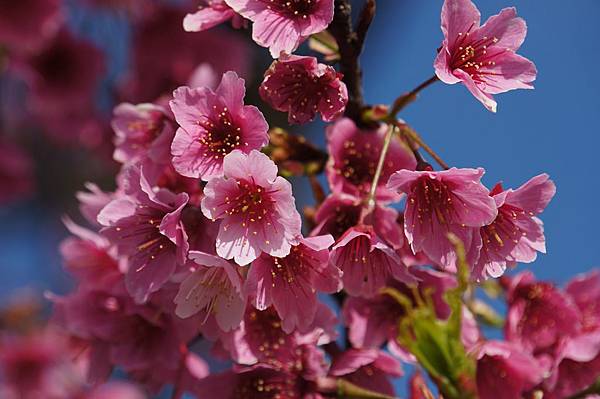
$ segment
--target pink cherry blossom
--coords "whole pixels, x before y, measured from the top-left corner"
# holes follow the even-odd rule
[[[268,126],[262,114],[256,107],[244,105],[245,88],[244,81],[233,72],[226,72],[221,82],[215,91],[207,88],[195,88],[181,87],[174,92],[171,108],[180,127],[177,131],[171,147],[174,168],[184,176],[200,178],[207,181],[223,174],[223,158],[236,149],[246,153],[264,146],[268,141]]]
[[[0,397],[8,399],[34,399],[38,398],[59,399],[75,397],[84,386],[84,370],[70,360],[75,354],[75,349],[69,345],[68,337],[49,328],[48,330],[28,335],[20,336],[9,334],[5,330],[0,337]]]
[[[191,32],[197,32],[207,30],[220,24],[231,20],[234,27],[241,27],[244,21],[242,17],[240,16],[228,6],[224,0],[201,0],[198,9],[195,13],[187,14],[183,21],[183,26],[186,31]]]
[[[333,194],[328,196],[320,206],[315,216],[315,222],[317,225],[310,234],[312,235],[325,234],[330,234],[337,240],[350,228],[358,225],[365,204],[359,199],[349,195],[343,194]],[[395,209],[377,203],[372,213],[365,218],[364,222],[372,225],[377,236],[383,240],[393,248],[396,249],[403,245],[404,237],[401,225],[398,223],[399,215]]]
[[[573,300],[566,294],[550,283],[537,281],[530,272],[525,272],[518,275],[511,280],[507,295],[507,301],[509,306],[505,328],[505,333],[507,340],[514,342],[531,351],[552,351],[557,344],[566,337],[575,337],[580,333],[582,328],[580,312]]]
[[[223,164],[224,176],[211,179],[204,189],[204,196],[201,206],[205,216],[213,220],[221,220],[216,246],[217,254],[226,259],[234,259],[237,264],[246,265],[253,261],[263,252],[273,256],[283,257],[289,254],[293,243],[300,233],[301,221],[300,216],[296,209],[290,183],[277,175],[277,166],[265,155],[255,150],[247,154],[237,149],[224,157]]]
[[[332,20],[334,11],[334,0],[277,0],[273,1],[255,0],[224,0],[227,4],[238,13],[253,22],[252,37],[255,42],[264,47],[268,47],[273,58],[279,57],[282,52],[290,54],[310,35],[325,30]]]
[[[92,231],[77,225],[69,219],[65,218],[64,221],[66,227],[74,235],[62,241],[60,245],[60,251],[63,261],[65,269],[68,271],[77,279],[81,286],[91,285],[94,287],[110,287],[121,280],[124,267],[119,264],[115,249],[111,247],[109,241],[104,237]]]
[[[388,183],[388,188],[397,190],[407,195],[404,224],[405,234],[414,253],[423,251],[427,257],[441,266],[451,270],[455,267],[456,255],[453,246],[447,238],[447,233],[454,233],[464,244],[468,263],[472,265],[477,261],[482,244],[478,228],[491,223],[498,213],[494,200],[488,195],[489,191],[480,182],[484,169],[460,169],[452,168],[444,171],[418,171],[400,170],[391,176]]]
[[[473,95],[490,111],[496,112],[497,104],[492,95],[516,89],[532,89],[537,72],[534,63],[516,53],[525,39],[527,28],[524,20],[517,17],[515,8],[505,8],[497,15],[491,17],[480,27],[480,13],[471,0],[445,0],[442,10],[441,19],[442,30],[444,34],[444,41],[434,64],[438,78],[449,85],[462,82]]]
[[[196,251],[190,251],[189,258],[200,266],[187,277],[181,284],[177,295],[174,300],[177,306],[175,312],[179,317],[187,318],[201,311],[206,314],[205,318],[213,314],[219,327],[224,331],[229,331],[241,322],[246,305],[246,300],[242,292],[242,276],[238,270],[238,266],[216,256]]]
[[[137,302],[146,302],[150,293],[158,291],[169,279],[177,266],[185,263],[189,246],[186,233],[181,220],[181,214],[189,199],[186,193],[176,194],[164,189],[154,191],[142,172],[133,166],[126,170],[126,196],[122,196],[112,201],[104,207],[98,216],[98,221],[105,227],[102,232],[117,248],[119,254],[128,258],[129,266],[126,276],[126,281],[128,289]]]
[[[138,160],[150,159],[154,163],[164,165],[170,163],[170,147],[175,131],[173,124],[164,108],[153,104],[143,104],[135,105],[127,103],[122,103],[115,108],[113,112],[112,127],[115,133],[115,149],[113,157],[116,161],[123,163]]]
[[[385,286],[388,279],[392,277],[400,281],[409,282],[414,281],[407,268],[401,261],[397,254],[376,235],[372,226],[360,225],[349,229],[336,243],[331,249],[330,258],[331,263],[343,271],[342,279],[344,288],[351,296],[373,297],[379,290]]]
[[[104,192],[96,183],[86,182],[84,185],[87,191],[78,191],[75,195],[79,203],[79,211],[91,225],[99,226],[97,219],[98,215],[103,208],[116,197],[114,193]]]
[[[396,378],[403,375],[402,366],[398,360],[382,351],[375,349],[349,349],[334,358],[329,373],[333,376],[340,377],[362,388],[375,392],[390,396],[395,396],[395,390],[389,378]]]
[[[53,37],[52,41],[39,52],[25,58],[22,65],[19,69],[24,75],[25,79],[31,88],[31,104],[36,113],[47,115],[51,114],[71,112],[81,107],[82,103],[91,102],[104,70],[104,55],[93,43],[76,37],[64,28]]]
[[[545,371],[543,366],[531,355],[524,351],[517,345],[500,341],[488,341],[483,345],[478,354],[476,379],[479,397],[483,399],[510,399],[524,397],[525,393],[529,391],[542,381]]]
[[[225,358],[230,358],[239,364],[252,365],[259,363],[267,364],[279,368],[294,369],[297,358],[296,349],[300,346],[325,345],[337,339],[337,319],[331,309],[319,301],[312,323],[303,330],[297,329],[289,333],[285,332],[282,327],[283,323],[276,310],[272,306],[262,311],[257,310],[254,306],[248,305],[243,319],[238,328],[227,333],[219,333],[217,344],[226,354]]]
[[[293,246],[289,254],[282,258],[274,257],[264,253],[252,263],[246,282],[246,291],[254,300],[254,304],[258,310],[264,310],[272,304],[277,311],[282,321],[282,329],[290,334],[295,328],[305,329],[312,324],[317,310],[317,292],[334,293],[341,289],[341,271],[329,262],[329,253],[328,249],[333,243],[333,238],[329,236],[316,236],[300,239],[298,244]]]
[[[341,76],[330,66],[318,63],[316,58],[303,56],[285,55],[274,61],[267,71],[259,90],[262,99],[277,110],[288,113],[288,120],[290,124],[304,124],[314,119],[316,113],[319,112],[324,121],[331,122],[342,114],[348,101],[348,95],[346,86],[341,80]]]
[[[352,297],[347,298],[344,304],[342,312],[344,321],[348,327],[348,337],[353,346],[357,348],[378,348],[387,342],[394,350],[396,343],[398,322],[405,313],[404,308],[393,298],[386,294],[378,294],[370,298]],[[418,282],[418,290],[423,294],[428,291],[435,306],[436,312],[439,318],[444,319],[449,316],[450,310],[444,299],[444,294],[447,290],[456,286],[456,279],[450,274],[434,270],[414,268],[410,271]],[[412,298],[412,290],[405,284],[391,279],[387,281],[386,286],[395,289]]]
[[[489,193],[494,199],[499,212],[496,219],[490,224],[481,228],[480,232],[483,246],[480,253],[480,257],[475,267],[475,275],[482,278],[489,276],[498,277],[503,274],[507,266],[511,266],[518,262],[530,263],[535,260],[538,252],[545,253],[545,240],[542,222],[536,216],[544,210],[554,195],[556,190],[555,185],[545,173],[531,179],[516,190],[503,190],[499,184]]]
[[[600,272],[594,271],[587,274],[577,276],[569,281],[565,289],[566,293],[570,295],[581,312],[582,318],[582,322],[584,330],[600,330]]]
[[[330,157],[327,167],[327,178],[333,193],[346,193],[361,198],[369,193],[387,129],[387,125],[382,125],[378,129],[371,131],[364,131],[358,128],[350,118],[342,118],[327,128],[327,140]],[[381,175],[380,184],[377,188],[376,197],[379,201],[398,201],[401,197],[393,191],[385,187],[385,183],[394,172],[404,169],[414,170],[416,166],[416,161],[413,154],[404,143],[399,140],[392,140]]]

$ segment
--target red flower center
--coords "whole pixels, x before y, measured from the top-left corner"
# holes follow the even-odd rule
[[[214,107],[216,117],[207,118],[197,123],[205,129],[205,134],[200,137],[199,141],[206,149],[205,156],[209,157],[211,156],[218,159],[223,157],[241,145],[241,128],[237,126],[226,106],[220,113],[214,105]]]
[[[306,18],[312,13],[317,1],[318,0],[263,0],[264,3],[266,3],[268,8],[278,13],[290,18]]]

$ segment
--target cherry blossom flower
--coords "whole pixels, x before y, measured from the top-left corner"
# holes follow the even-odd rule
[[[441,22],[444,39],[442,47],[434,63],[437,77],[448,85],[462,82],[473,95],[490,111],[496,112],[497,104],[492,95],[516,89],[532,89],[537,72],[534,63],[516,53],[525,39],[527,28],[524,20],[516,16],[516,8],[505,8],[497,15],[491,17],[480,27],[480,13],[471,0],[445,0],[442,10]]]
[[[346,86],[341,80],[341,76],[330,66],[318,63],[315,57],[285,55],[274,61],[265,74],[265,78],[262,83],[259,90],[262,99],[277,110],[288,113],[288,120],[290,124],[304,124],[314,119],[316,113],[319,112],[324,121],[331,122],[342,114],[348,101],[348,95]]]
[[[220,24],[231,20],[233,26],[237,28],[241,27],[244,21],[242,17],[240,16],[228,6],[224,0],[200,0],[200,4],[197,11],[186,15],[183,21],[183,26],[186,31],[191,32],[197,32],[207,30]]]
[[[186,262],[188,247],[187,236],[181,221],[181,212],[188,202],[189,197],[186,193],[176,194],[164,189],[154,191],[142,172],[133,166],[126,170],[127,195],[117,198],[104,207],[98,216],[98,221],[105,227],[102,232],[117,248],[119,254],[128,258],[129,266],[126,276],[127,288],[138,303],[146,302],[150,293],[158,291],[168,280],[174,272],[177,265],[182,265]]]
[[[113,157],[116,161],[123,163],[149,158],[153,163],[165,165],[170,163],[170,145],[173,139],[175,131],[172,121],[163,107],[148,103],[135,105],[128,103],[122,103],[115,108],[113,112],[112,127],[115,133],[115,149]]]
[[[548,350],[552,351],[557,344],[565,337],[575,337],[582,331],[580,312],[573,300],[566,294],[550,283],[537,281],[530,272],[523,272],[512,279],[507,293],[508,311],[505,328],[505,333],[507,340],[517,343],[527,350],[540,352]]]
[[[387,342],[389,347],[398,353],[396,341],[398,334],[398,322],[405,314],[405,310],[395,299],[388,295],[379,293],[371,298],[350,297],[345,300],[342,312],[344,321],[348,327],[348,337],[354,348],[378,348]],[[433,270],[415,268],[409,270],[418,282],[418,290],[423,294],[428,291],[435,306],[436,313],[440,319],[446,319],[450,313],[450,309],[443,298],[444,293],[449,289],[456,286],[456,281],[451,274]],[[391,279],[387,281],[386,286],[395,289],[404,294],[412,297],[411,289],[405,284]]]
[[[28,336],[17,336],[4,331],[0,338],[0,397],[8,399],[30,399],[39,398],[58,399],[74,397],[81,391],[84,385],[84,370],[72,361],[70,357],[75,356],[75,348],[70,346],[67,337],[51,329]]]
[[[31,103],[36,113],[49,114],[63,113],[81,107],[82,103],[90,102],[96,90],[104,70],[104,56],[96,46],[90,42],[77,38],[64,28],[53,37],[52,41],[39,52],[25,58],[19,69],[24,75],[25,79],[31,88]]]
[[[277,0],[273,1],[253,0],[224,0],[228,5],[239,14],[253,22],[252,38],[258,44],[264,47],[268,47],[273,58],[279,57],[282,52],[290,54],[310,35],[325,30],[332,20],[334,11],[334,0]]]
[[[224,157],[223,164],[224,176],[211,179],[203,190],[205,195],[201,204],[204,215],[213,220],[221,220],[216,246],[217,254],[226,259],[234,259],[237,264],[246,265],[253,261],[263,252],[273,256],[284,257],[290,253],[291,247],[300,233],[301,221],[300,216],[296,209],[290,183],[277,175],[277,167],[267,156],[255,150],[247,154],[237,149]]]
[[[350,228],[358,225],[365,204],[359,199],[342,193],[329,195],[320,206],[315,216],[315,222],[317,225],[311,233],[311,235],[330,234],[337,240]],[[399,213],[394,209],[377,203],[372,213],[365,218],[364,222],[372,225],[377,236],[383,240],[393,248],[396,249],[403,245],[404,237],[401,225],[397,222],[399,218]]]
[[[174,300],[177,306],[175,312],[179,317],[186,318],[202,311],[206,314],[205,319],[213,314],[219,327],[224,331],[229,331],[241,322],[246,305],[246,300],[242,292],[242,277],[236,265],[216,256],[196,251],[190,251],[189,258],[200,266],[187,277],[181,284],[177,295]]]
[[[503,190],[499,184],[489,193],[494,199],[499,212],[496,219],[490,224],[481,228],[480,232],[483,246],[480,253],[480,257],[475,267],[475,275],[481,278],[502,276],[507,266],[512,266],[517,262],[531,263],[535,260],[538,252],[545,253],[545,240],[542,222],[536,216],[544,210],[554,195],[556,190],[555,185],[545,173],[531,179],[516,190]]]
[[[332,310],[319,301],[312,323],[304,329],[296,329],[288,334],[282,329],[283,323],[273,306],[261,311],[251,305],[247,306],[243,319],[238,328],[227,333],[219,333],[217,345],[221,347],[226,353],[225,358],[230,358],[238,364],[249,365],[261,363],[282,369],[294,369],[297,358],[297,348],[303,346],[324,345],[333,341],[337,338],[337,319]]]
[[[90,224],[99,226],[97,219],[98,215],[103,208],[116,197],[114,193],[105,192],[97,185],[94,183],[88,182],[83,185],[88,191],[78,191],[75,195],[79,203],[79,210],[81,213]]]
[[[396,378],[403,375],[402,366],[398,360],[382,351],[375,349],[349,349],[334,358],[330,369],[329,374],[333,376],[340,377],[362,388],[375,392],[390,396],[395,396],[395,390],[389,378]]]
[[[330,157],[327,167],[327,178],[333,193],[346,193],[361,198],[369,193],[387,129],[386,124],[373,131],[361,131],[350,118],[342,118],[327,128],[327,140]],[[393,191],[385,187],[385,183],[394,172],[404,169],[414,170],[416,166],[416,161],[413,154],[404,143],[398,140],[393,140],[390,145],[381,175],[380,184],[377,188],[376,197],[378,201],[398,201],[401,197]]]
[[[295,328],[305,329],[312,324],[317,310],[317,292],[334,293],[341,289],[341,271],[329,262],[329,253],[328,249],[333,243],[333,238],[328,235],[300,239],[298,244],[293,246],[289,254],[282,258],[274,257],[264,253],[252,263],[246,282],[245,290],[252,299],[257,309],[263,310],[272,305],[277,311],[282,321],[282,329],[290,334]]]
[[[405,234],[414,253],[423,251],[427,257],[441,266],[450,270],[454,269],[456,260],[454,248],[447,237],[447,233],[454,233],[464,244],[468,263],[472,265],[477,261],[482,243],[478,228],[489,224],[496,218],[498,211],[494,201],[480,181],[484,171],[483,169],[460,169],[452,168],[441,172],[400,170],[391,176],[388,183],[388,188],[397,190],[407,195],[404,224]]]
[[[522,397],[542,381],[545,371],[543,366],[531,355],[524,351],[517,345],[501,341],[488,341],[483,345],[478,354],[477,369],[476,377],[478,393],[481,399],[510,399]]]
[[[582,323],[584,330],[588,331],[593,330],[600,330],[600,272],[594,271],[587,274],[577,276],[570,280],[565,289],[566,293],[571,297],[581,312],[582,318]]]
[[[400,281],[409,282],[414,281],[406,266],[402,264],[399,256],[376,235],[372,226],[359,225],[348,230],[336,243],[331,249],[330,262],[343,271],[342,279],[345,290],[352,296],[374,297],[380,289],[384,287],[388,279],[392,277]]]
[[[268,141],[268,126],[262,114],[256,107],[244,105],[245,88],[244,81],[233,72],[228,72],[223,75],[221,83],[214,92],[207,88],[191,89],[187,87],[181,87],[174,92],[171,108],[180,127],[177,131],[171,147],[174,168],[184,176],[200,178],[207,181],[223,174],[223,158],[236,149],[246,153],[264,146]]]
[[[110,289],[81,289],[65,297],[55,299],[55,306],[60,317],[57,321],[75,336],[85,341],[89,349],[91,366],[88,378],[91,382],[96,383],[105,381],[115,366],[119,366],[135,379],[144,383],[152,391],[157,392],[164,384],[176,382],[179,374],[188,366],[188,353],[180,350],[181,346],[193,339],[198,333],[198,317],[184,320],[172,315],[166,305],[173,302],[174,289],[163,290],[144,305],[135,304],[121,282]],[[208,369],[204,364],[204,373],[201,377],[206,376]]]

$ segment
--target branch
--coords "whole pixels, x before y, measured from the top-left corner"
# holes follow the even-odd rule
[[[354,120],[357,125],[363,125],[361,117],[361,113],[365,105],[362,87],[362,71],[359,63],[359,59],[367,32],[375,13],[375,0],[368,0],[360,15],[356,33],[353,29],[351,12],[351,8],[349,0],[335,0],[335,11],[333,20],[329,28],[329,30],[336,40],[339,47],[340,59],[340,71],[343,75],[343,80],[347,87],[349,98],[345,114],[349,117]]]

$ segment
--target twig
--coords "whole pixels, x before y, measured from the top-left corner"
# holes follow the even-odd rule
[[[425,88],[439,80],[435,74],[434,76],[425,81],[408,93],[402,95],[397,98],[394,102],[391,110],[389,114],[390,118],[395,118],[398,113],[405,107],[412,102],[416,100],[418,94]]]
[[[369,194],[367,201],[367,208],[369,209],[368,213],[374,208],[375,204],[375,197],[377,188],[381,175],[385,160],[393,134],[395,130],[395,125],[390,124],[388,130],[384,139],[383,147],[382,147],[377,167],[373,177]]]
[[[450,168],[433,149],[427,145],[413,129],[405,125],[401,125],[397,122],[394,124],[401,130],[402,134],[404,134],[408,137],[415,142],[429,154],[443,169],[447,170]]]
[[[343,75],[343,80],[347,87],[349,98],[345,114],[349,117],[354,120],[357,125],[363,125],[361,118],[362,109],[365,107],[362,85],[362,71],[359,63],[359,59],[363,46],[365,37],[375,12],[375,0],[368,0],[361,13],[356,33],[353,29],[350,2],[347,0],[335,0],[335,10],[334,17],[329,29],[336,40],[339,47],[340,59],[339,65],[340,71]]]

